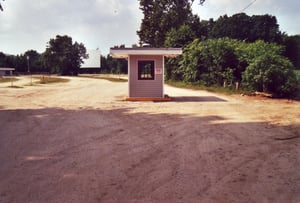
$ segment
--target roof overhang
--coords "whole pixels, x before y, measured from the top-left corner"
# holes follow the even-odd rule
[[[14,68],[8,68],[2,67],[4,68],[0,67],[0,71],[14,71],[16,69]]]
[[[111,48],[110,51],[110,55],[114,58],[127,58],[131,55],[161,55],[167,57],[175,57],[182,54],[182,49],[180,48],[150,48],[141,47],[137,48]]]

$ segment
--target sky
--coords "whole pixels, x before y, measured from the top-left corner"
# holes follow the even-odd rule
[[[128,47],[138,43],[138,37],[135,31],[139,30],[143,16],[139,6],[138,0],[25,0],[6,0],[1,2],[4,9],[0,14],[0,51],[9,54],[22,54],[28,50],[32,49],[41,53],[45,51],[47,44],[50,39],[54,39],[57,35],[69,35],[73,40],[84,44],[87,49],[99,49],[103,55],[109,54],[109,48],[114,46],[124,44]],[[237,13],[244,12],[249,15],[257,15],[270,14],[276,16],[280,26],[280,30],[290,35],[300,34],[300,11],[300,0],[212,0],[207,0],[202,7],[195,1],[193,4],[193,13],[199,15],[201,20],[216,19],[221,16],[226,14],[230,16]]]

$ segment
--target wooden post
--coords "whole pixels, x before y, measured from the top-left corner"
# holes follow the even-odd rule
[[[223,83],[223,87],[226,88],[226,79]]]
[[[235,85],[235,89],[238,90],[239,90],[239,82],[236,82]]]

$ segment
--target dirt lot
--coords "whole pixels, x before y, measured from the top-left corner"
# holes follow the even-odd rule
[[[69,83],[35,86],[26,86],[22,88],[7,88],[8,84],[0,85],[0,202],[30,202],[34,203],[45,202],[106,202],[110,203],[161,202],[179,203],[201,202],[232,203],[236,202],[255,203],[259,202],[300,203],[300,102],[237,96],[226,96],[205,92],[166,87],[166,93],[175,99],[171,102],[125,102],[121,99],[127,95],[127,83],[113,83],[105,80],[82,78],[72,78]]]

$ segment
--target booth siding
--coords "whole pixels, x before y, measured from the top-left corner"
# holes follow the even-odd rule
[[[128,58],[128,77],[129,91],[127,100],[132,101],[161,101],[168,100],[171,98],[165,97],[164,88],[164,61],[165,57],[175,57],[183,53],[181,48],[143,48],[111,48],[110,51],[111,56],[115,58]]]

